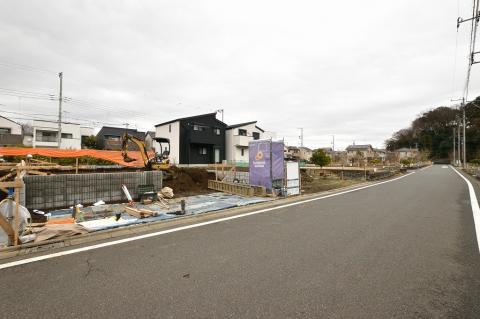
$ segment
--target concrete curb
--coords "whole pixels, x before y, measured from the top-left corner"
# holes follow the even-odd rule
[[[379,181],[357,183],[349,186],[311,194],[279,199],[273,201],[209,212],[196,215],[183,216],[172,219],[153,222],[145,224],[140,224],[95,232],[62,239],[54,239],[38,243],[30,243],[14,247],[8,247],[0,249],[0,260],[3,260],[33,254],[40,253],[54,249],[59,249],[87,244],[89,243],[107,241],[111,239],[116,239],[167,229],[194,223],[212,220],[219,218],[231,216],[243,213],[253,209],[264,209],[305,200],[313,198],[357,188],[395,178],[397,176],[395,176]]]

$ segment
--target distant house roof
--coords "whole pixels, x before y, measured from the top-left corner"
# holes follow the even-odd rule
[[[97,136],[103,136],[107,135],[116,136],[122,136],[125,132],[125,131],[129,134],[138,138],[144,140],[145,136],[145,132],[138,131],[135,129],[128,129],[119,127],[115,127],[103,126],[97,134]]]
[[[213,113],[209,113],[198,115],[187,117],[179,118],[175,119],[165,122],[155,125],[155,127],[163,126],[164,125],[179,121],[193,119],[206,116],[216,116],[216,112],[211,112]],[[218,122],[225,124],[225,123],[222,122],[217,119]]]
[[[287,149],[290,150],[298,150],[299,148],[295,146],[288,146]]]
[[[330,147],[322,147],[324,148],[319,148],[315,150],[322,150],[326,152],[333,152],[333,149]]]
[[[350,145],[345,149],[348,151],[353,151],[362,150],[373,149],[371,145],[369,144],[365,145]]]
[[[254,126],[263,133],[264,132],[265,132],[263,129],[257,126]]]
[[[0,117],[1,117],[13,123],[21,126],[22,125],[6,117],[0,115]]]
[[[155,131],[148,131],[147,133],[146,131],[145,137],[148,135],[153,138],[155,138],[155,133],[156,135]]]
[[[310,151],[311,153],[312,150],[310,148],[301,146],[300,148],[299,146],[299,149],[306,150],[306,151]]]
[[[257,123],[257,121],[250,121],[252,122],[248,122],[236,124],[227,126],[227,128],[225,129],[229,130],[227,129],[232,129],[248,125]]]
[[[374,151],[377,152],[381,152],[386,153],[386,150],[384,149],[378,149],[374,148]]]
[[[58,122],[59,121],[46,120],[38,119],[34,119],[33,122],[42,122],[53,123],[57,124]],[[82,124],[70,122],[66,122],[62,121],[62,125],[63,124],[79,125],[79,126]]]
[[[401,148],[396,151],[400,152],[418,152],[418,149],[414,148]]]

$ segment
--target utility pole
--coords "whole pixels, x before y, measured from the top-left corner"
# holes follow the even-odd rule
[[[335,135],[332,135],[332,150],[334,153],[335,149]]]
[[[304,146],[303,141],[304,143],[304,139],[303,128],[299,128],[300,132],[301,135],[299,136],[300,140],[300,147],[303,147]]]
[[[457,18],[457,33],[461,23],[471,21],[470,48],[469,47],[468,64],[467,75],[464,89],[464,93],[461,104],[463,112],[462,111],[463,129],[463,167],[466,168],[467,166],[466,149],[466,129],[465,102],[468,101],[469,84],[470,82],[471,69],[474,64],[480,63],[479,61],[475,61],[475,55],[480,53],[475,51],[477,30],[480,19],[480,0],[474,0],[473,3],[472,17],[467,19],[463,19],[460,17]]]
[[[458,140],[458,147],[457,145],[458,153],[457,151],[458,157],[458,165],[460,165],[462,164],[461,147],[461,139],[460,132],[461,124],[459,120],[458,121],[458,127],[457,131],[458,137],[457,142]]]
[[[58,125],[58,147],[60,150],[61,146],[62,126],[62,103],[63,97],[62,93],[63,87],[63,72],[60,72],[59,75],[60,86],[59,97],[59,106]]]
[[[462,102],[463,116],[463,168],[467,168],[466,148],[466,125],[465,106],[465,100],[464,98]]]
[[[453,128],[453,165],[456,166],[456,158],[455,151],[456,145],[455,147],[456,142],[455,129],[455,125]]]

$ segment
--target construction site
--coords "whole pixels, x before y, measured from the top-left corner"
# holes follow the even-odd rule
[[[351,186],[358,183],[391,177],[402,173],[398,167],[321,167],[310,165],[300,168],[299,163],[284,160],[282,142],[261,141],[251,145],[253,156],[249,167],[237,167],[226,162],[199,166],[176,166],[169,163],[168,152],[150,154],[139,141],[137,151],[73,150],[30,148],[2,148],[0,168],[0,249],[7,251],[27,246],[47,244],[75,236],[143,224],[153,223],[180,217],[200,214],[271,201],[290,196],[316,193]],[[124,140],[128,141],[133,139],[125,135]]]

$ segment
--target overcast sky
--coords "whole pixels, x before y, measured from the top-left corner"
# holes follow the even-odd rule
[[[288,1],[198,1],[99,1],[41,1],[3,0],[0,4],[0,88],[58,95],[58,71],[64,73],[64,96],[75,99],[76,103],[64,103],[67,120],[93,125],[130,123],[130,127],[153,130],[153,125],[179,117],[188,116],[224,109],[225,123],[230,124],[254,120],[265,130],[274,131],[290,145],[298,145],[299,128],[304,127],[305,145],[313,148],[329,146],[334,133],[337,148],[343,148],[354,141],[358,144],[370,143],[379,148],[394,131],[406,127],[421,112],[436,106],[451,105],[450,99],[461,96],[467,62],[469,25],[463,24],[458,33],[458,47],[456,51],[456,17],[471,15],[471,1],[440,0]],[[0,94],[0,114],[10,117],[55,119],[59,102]],[[478,93],[480,68],[473,67],[471,97]]]

